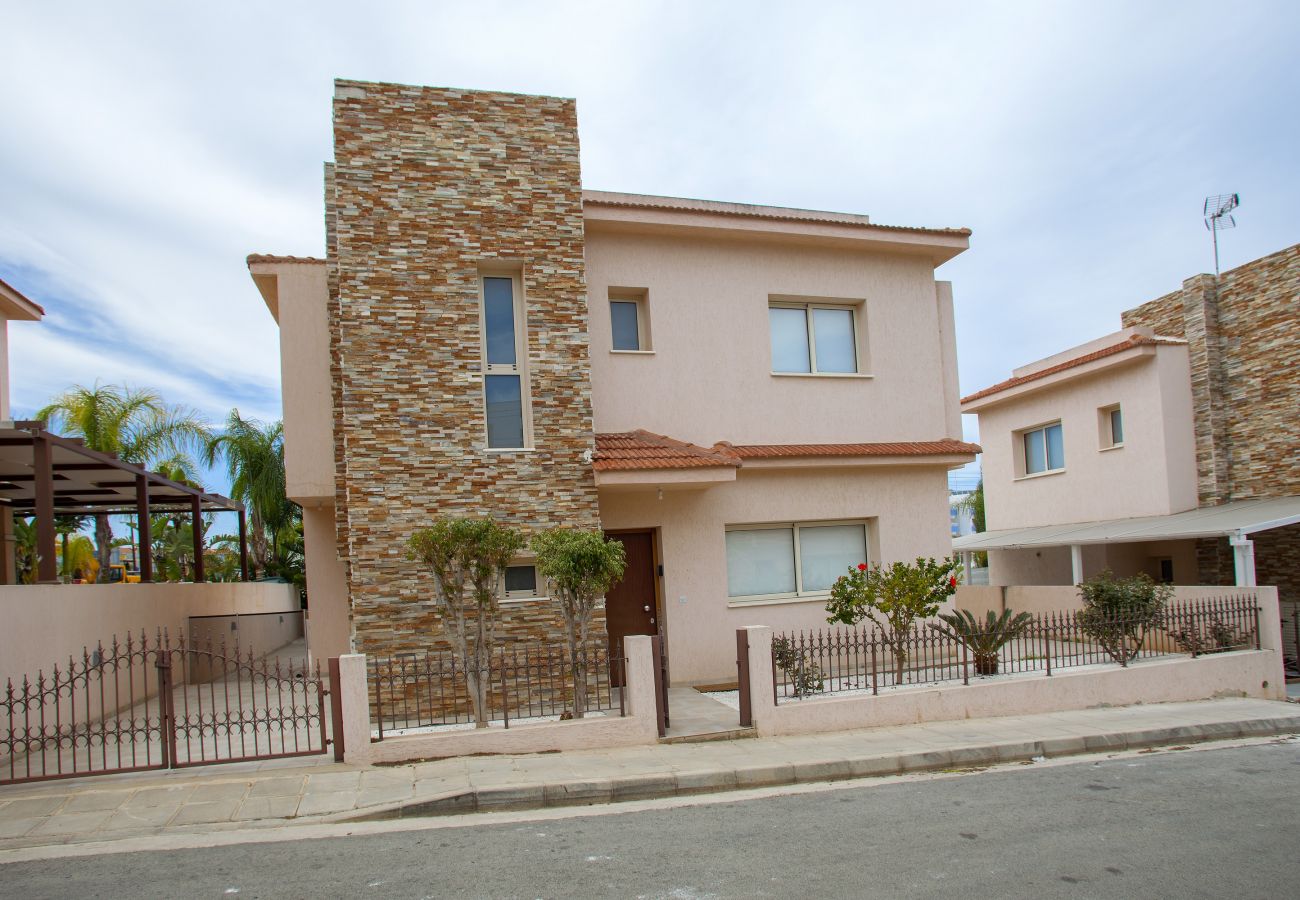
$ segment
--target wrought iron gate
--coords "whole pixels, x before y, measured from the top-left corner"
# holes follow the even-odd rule
[[[325,696],[319,665],[277,656],[260,658],[253,652],[210,643],[195,646],[160,631],[152,641],[145,633],[83,651],[82,657],[23,678],[21,685],[8,681],[0,706],[0,784],[324,753],[327,746]]]

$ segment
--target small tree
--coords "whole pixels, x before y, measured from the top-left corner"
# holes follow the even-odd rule
[[[572,675],[574,682],[572,717],[583,718],[586,703],[587,669],[584,649],[588,641],[590,624],[597,601],[622,577],[625,569],[625,551],[621,542],[605,539],[601,532],[562,528],[549,529],[536,535],[531,542],[538,573],[548,581],[551,595],[559,601],[565,625]]]
[[[408,541],[408,556],[428,566],[434,581],[434,602],[456,653],[462,658],[477,728],[488,726],[488,691],[491,657],[499,611],[497,587],[511,558],[524,546],[523,536],[517,531],[487,519],[443,518],[411,535]]]
[[[851,568],[832,585],[830,600],[827,604],[828,622],[855,625],[865,620],[872,622],[881,632],[881,637],[894,656],[896,683],[901,682],[908,658],[906,641],[916,620],[934,616],[944,600],[955,592],[957,584],[955,574],[961,564],[954,558],[939,561],[918,557],[914,564],[896,562],[885,569],[878,563],[868,567],[865,563]]]
[[[1076,615],[1076,620],[1083,632],[1097,641],[1115,661],[1125,665],[1139,653],[1149,632],[1161,624],[1165,605],[1173,594],[1173,586],[1157,584],[1146,573],[1125,579],[1118,579],[1108,570],[1078,585],[1083,607]]]

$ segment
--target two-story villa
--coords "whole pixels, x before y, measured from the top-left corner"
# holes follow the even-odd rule
[[[958,538],[953,545],[964,553],[988,551],[991,584],[1070,584],[1108,569],[1123,576],[1141,572],[1174,584],[1276,584],[1282,600],[1300,600],[1300,329],[1300,246],[1295,246],[1215,276],[1197,275],[1179,289],[1122,314],[1123,330],[1013,371],[1012,378],[963,398],[962,411],[980,416],[987,533]]]
[[[582,190],[574,101],[556,98],[339,81],[334,102],[335,160],[326,173],[326,260],[251,256],[249,270],[281,328],[288,494],[304,507],[312,644],[317,654],[404,652],[439,642],[428,576],[404,556],[407,535],[439,515],[492,516],[528,531],[558,525],[600,528],[626,545],[628,574],[606,599],[605,627],[612,638],[641,633],[664,634],[673,683],[734,679],[735,627],[761,623],[784,629],[823,626],[829,584],[851,565],[949,553],[947,471],[971,460],[978,447],[961,441],[951,286],[935,280],[935,268],[968,247],[968,230],[880,226],[863,216]],[[526,556],[519,557],[502,584],[505,630],[514,639],[555,636],[560,618]]]

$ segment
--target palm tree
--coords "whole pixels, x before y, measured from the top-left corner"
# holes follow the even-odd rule
[[[124,461],[143,466],[166,460],[186,460],[186,452],[203,447],[212,435],[208,424],[194,411],[183,407],[166,405],[158,393],[151,390],[97,384],[92,389],[77,385],[37,412],[36,417],[66,436],[81,438],[89,449],[115,455]],[[96,552],[101,574],[108,571],[112,532],[108,514],[96,514],[95,535]]]
[[[283,422],[277,422],[267,425],[253,419],[242,418],[237,409],[232,409],[227,419],[225,431],[209,440],[204,451],[204,463],[213,467],[220,458],[224,458],[231,485],[231,496],[245,504],[249,514],[249,529],[255,565],[259,571],[265,571],[269,562],[274,558],[268,544],[269,531],[272,547],[278,548],[279,539],[292,522],[294,505],[286,497],[283,436]]]

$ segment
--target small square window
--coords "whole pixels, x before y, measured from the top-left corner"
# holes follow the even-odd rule
[[[508,565],[505,571],[503,588],[505,599],[516,599],[533,598],[538,596],[538,579],[535,565],[530,564]]]
[[[1061,423],[1057,422],[1052,424],[1022,432],[1021,439],[1023,450],[1023,475],[1031,475],[1064,469],[1063,433]]]
[[[642,352],[651,350],[646,292],[642,290],[622,289],[611,289],[609,301],[612,343],[611,350],[619,352]]]

